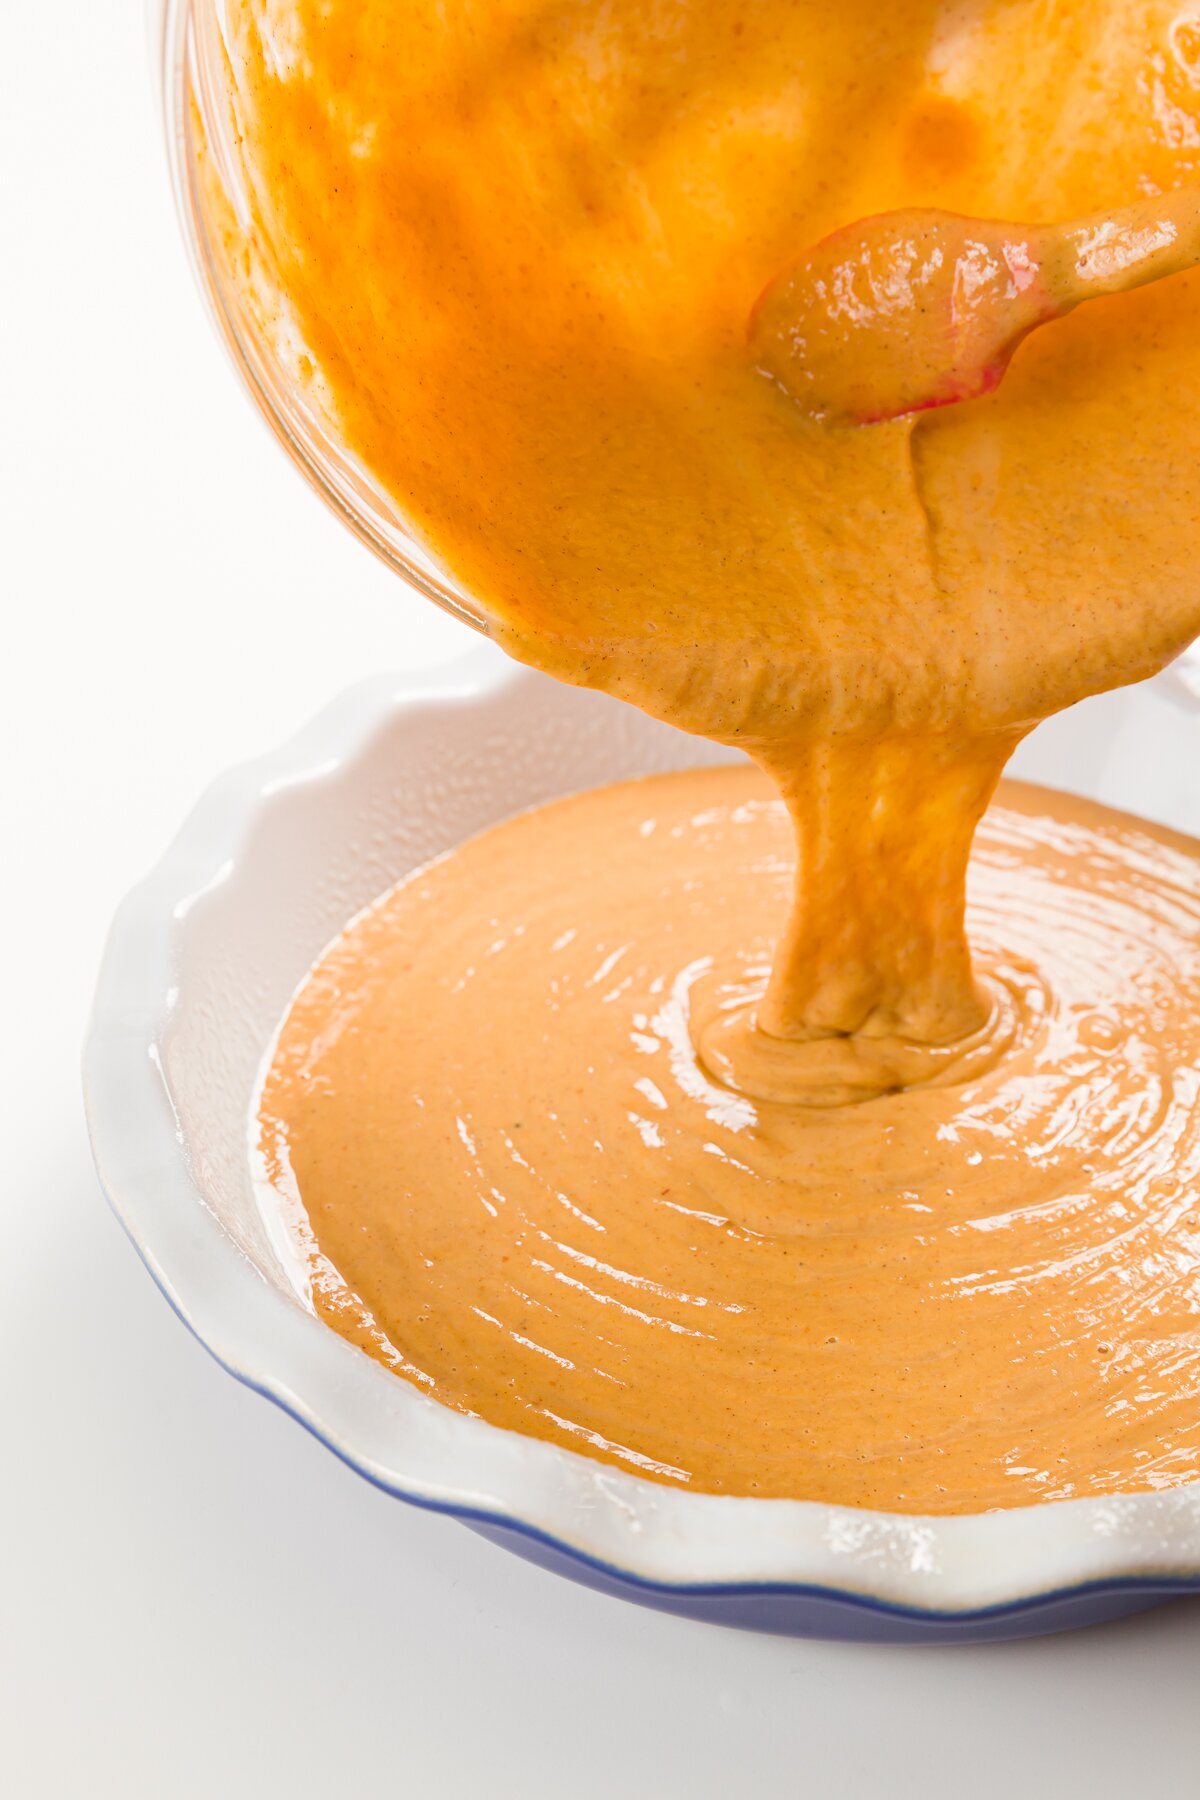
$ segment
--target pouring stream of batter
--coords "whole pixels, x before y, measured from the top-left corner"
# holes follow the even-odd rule
[[[1067,1191],[1048,1173],[1060,1085],[1083,1078],[1086,1042],[1040,1025],[1058,982],[1083,1006],[1070,950],[1028,944],[1015,974],[999,927],[977,969],[963,923],[970,843],[1003,768],[1023,734],[1050,712],[1163,667],[1199,630],[1200,291],[1194,271],[1056,317],[1022,343],[995,393],[867,426],[838,422],[899,409],[820,405],[815,420],[782,388],[796,382],[787,311],[798,244],[821,244],[846,221],[917,212],[936,236],[967,219],[1087,219],[1116,195],[1142,196],[1155,218],[1194,184],[1200,86],[1172,5],[1080,0],[230,0],[218,14],[227,77],[198,182],[213,255],[299,394],[486,612],[493,637],[539,668],[746,751],[784,796],[798,852],[790,921],[738,883],[756,952],[746,964],[729,937],[686,1019],[690,1080],[751,1109],[754,1150],[712,1134],[679,1150],[683,1207],[733,1223],[743,1284],[707,1311],[717,1348],[705,1379],[737,1385],[748,1351],[721,1320],[757,1319],[770,1355],[788,1308],[819,1320],[839,1269],[873,1257],[905,1284],[859,1210],[858,1249],[830,1259],[824,1290],[781,1249],[780,1212],[825,1244],[871,1132],[884,1147],[875,1193],[908,1191],[938,1247],[908,1323],[912,1443],[945,1429],[957,1401],[937,1405],[938,1361],[993,1244],[998,1283],[1042,1263],[1076,1309],[1077,1260],[1056,1258],[1088,1156]],[[564,1146],[545,1096],[535,1146],[494,1113],[487,1155],[446,1086],[435,1111],[476,1211],[539,1221],[491,1248],[520,1266],[486,1306],[419,1197],[432,1167],[409,1166],[365,1088],[355,1130],[380,1129],[400,1162],[387,1206],[356,1236],[364,1186],[350,1172],[319,1060],[284,1042],[298,1088],[282,1135],[322,1245],[336,1240],[338,1276],[390,1323],[383,1336],[450,1403],[515,1422],[492,1377],[526,1395],[524,1427],[607,1454],[622,1440],[596,1395],[626,1378],[597,1349],[566,1408],[529,1378],[519,1337],[564,1379],[638,1285],[656,1279],[613,1239],[649,1203],[653,1145],[616,1160],[619,1217],[562,1258],[542,1205],[581,1204],[553,1170]],[[1097,1144],[1120,1141],[1128,1117],[1184,1156],[1196,1097],[1146,1060],[1133,987],[1093,997],[1122,1075],[1094,1116]],[[966,1164],[934,1185],[941,1131],[966,1145],[975,1105],[1013,1134],[1005,1217],[1026,1207],[1034,1225],[991,1231],[989,1206],[958,1215]],[[1189,1274],[1158,1286],[1171,1325],[1130,1356],[1171,1376],[1181,1407],[1194,1390]],[[1134,1148],[1106,1191],[1152,1234],[1178,1230],[1184,1199]],[[1187,854],[1166,873],[1147,862],[1147,906],[1163,903],[1178,996],[1192,992]],[[880,1424],[874,1486],[850,1475],[846,1431],[830,1427],[827,1466],[847,1493],[914,1506]],[[456,1017],[521,1092],[513,1056],[496,1036],[469,957]],[[701,1299],[725,1249],[693,1220],[674,1292]],[[1117,1486],[1143,1465],[1172,1480],[1176,1414],[1139,1464],[1136,1444],[1085,1478]],[[420,1286],[419,1257],[457,1273],[420,1324],[391,1302]],[[718,1454],[687,1467],[635,1416],[633,1451],[719,1485]],[[633,989],[682,978],[647,916],[658,903],[653,885],[636,898],[662,968],[630,975]],[[780,1433],[797,1428],[817,1366],[786,1371]],[[504,1214],[506,1138],[528,1165],[529,1202]],[[966,1474],[970,1447],[943,1504],[1006,1489]],[[1162,1033],[1190,1056],[1189,1026],[1169,1005]],[[755,1464],[745,1443],[726,1484],[742,1492]],[[1085,936],[1085,861],[1067,861]],[[496,1332],[520,1367],[482,1351],[476,1331]],[[1156,1237],[1155,1253],[1194,1268],[1191,1249]],[[387,1241],[396,1257],[382,1276],[364,1246]],[[1010,1343],[1012,1315],[974,1310]],[[653,1400],[655,1418],[673,1418],[679,1388]],[[814,1473],[792,1459],[771,1492]],[[839,1395],[872,1370],[846,1360]]]

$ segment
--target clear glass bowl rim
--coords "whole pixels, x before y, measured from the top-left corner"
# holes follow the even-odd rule
[[[287,382],[267,343],[255,332],[235,292],[222,279],[218,259],[212,254],[197,187],[190,116],[192,98],[202,110],[203,83],[197,80],[198,36],[194,25],[197,8],[214,5],[216,0],[147,0],[150,45],[175,206],[192,268],[213,324],[256,407],[291,460],[340,520],[407,583],[459,620],[487,634],[490,629],[484,609],[436,561],[384,493],[308,409]]]

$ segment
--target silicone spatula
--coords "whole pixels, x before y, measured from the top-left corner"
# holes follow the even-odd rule
[[[1127,207],[1056,225],[1027,225],[971,218],[932,209],[910,209],[874,215],[831,234],[770,282],[754,306],[748,330],[752,359],[813,417],[835,423],[868,424],[980,397],[998,386],[1018,345],[1031,331],[1089,301],[1174,275],[1200,263],[1200,189],[1182,188]]]

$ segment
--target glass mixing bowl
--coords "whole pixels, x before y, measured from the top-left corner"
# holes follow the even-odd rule
[[[356,535],[415,588],[461,620],[487,634],[489,627],[483,608],[432,557],[371,475],[305,402],[283,366],[276,347],[253,318],[225,272],[205,218],[197,175],[197,124],[228,194],[234,200],[237,182],[219,97],[218,74],[222,65],[221,0],[149,0],[149,24],[175,201],[194,271],[218,331],[256,405],[281,444],[324,501]]]
[[[213,320],[242,379],[274,434],[323,500],[360,539],[415,588],[457,618],[490,636],[487,612],[427,551],[388,495],[307,404],[282,364],[276,348],[249,313],[236,287],[224,273],[205,220],[197,178],[197,120],[230,196],[237,189],[233,158],[226,137],[218,76],[224,57],[221,35],[222,0],[148,0],[151,41],[175,201],[194,271]],[[1195,696],[1200,694],[1200,644],[1175,664],[1175,675]]]

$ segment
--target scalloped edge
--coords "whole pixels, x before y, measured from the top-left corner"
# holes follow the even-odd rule
[[[229,1373],[281,1406],[363,1476],[395,1496],[487,1528],[507,1528],[647,1594],[787,1593],[841,1599],[921,1620],[960,1620],[1042,1605],[1067,1594],[1153,1582],[1183,1593],[1200,1582],[1200,1486],[948,1517],[896,1515],[802,1501],[759,1500],[677,1492],[443,1408],[371,1361],[270,1285],[222,1229],[196,1178],[163,1073],[161,1040],[170,1017],[189,905],[237,866],[268,808],[302,804],[317,786],[348,781],[379,732],[421,726],[431,713],[478,727],[481,713],[550,704],[614,704],[517,668],[485,645],[443,671],[415,680],[377,678],[348,691],[280,749],[222,776],[200,800],[157,867],[129,894],[116,915],[105,950],[84,1057],[85,1106],[98,1174],[113,1209],[172,1308]]]

